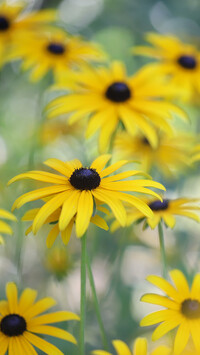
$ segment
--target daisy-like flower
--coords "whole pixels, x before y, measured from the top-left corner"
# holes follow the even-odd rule
[[[64,355],[59,349],[36,334],[47,335],[63,339],[72,343],[76,344],[76,340],[72,334],[64,330],[51,325],[53,323],[61,322],[71,320],[79,320],[79,317],[75,314],[71,312],[61,311],[46,314],[42,314],[56,304],[54,299],[47,297],[35,302],[37,295],[37,291],[29,288],[25,289],[18,300],[18,291],[16,285],[11,282],[7,284],[6,289],[7,300],[0,301],[0,345],[1,343],[0,351],[1,355],[5,355],[8,351],[9,355],[24,354],[31,354],[36,355],[37,353],[35,347],[40,350],[49,355]]]
[[[8,45],[12,43],[16,36],[25,32],[35,31],[39,29],[46,24],[53,22],[56,18],[56,12],[53,10],[42,10],[34,12],[27,12],[25,3],[20,1],[15,1],[17,2],[11,4],[11,1],[2,1],[0,5],[0,49],[1,59],[0,63],[3,64],[5,57],[5,50]]]
[[[147,41],[151,43],[154,47],[141,46],[134,48],[133,51],[135,54],[139,54],[148,56],[153,57],[161,61],[155,64],[153,63],[147,66],[154,71],[155,75],[161,76],[166,75],[170,75],[172,82],[173,83],[184,90],[184,94],[186,98],[190,98],[192,96],[197,92],[200,93],[199,74],[200,76],[200,52],[193,46],[189,44],[185,44],[180,41],[177,37],[168,35],[163,35],[151,33],[146,36]]]
[[[152,352],[148,353],[147,344],[147,340],[144,338],[137,338],[134,343],[133,350],[131,351],[127,345],[122,341],[118,340],[114,340],[112,343],[117,355],[148,355],[146,354],[153,355],[169,355],[171,352],[170,348],[166,347],[167,346],[162,345],[158,347],[154,350]],[[105,351],[101,350],[97,350],[92,352],[93,355],[112,355],[112,353]]]
[[[165,189],[161,184],[151,180],[145,179],[122,181],[119,180],[144,173],[134,170],[128,171],[108,177],[108,175],[114,172],[121,167],[129,162],[125,160],[120,161],[104,169],[105,166],[111,157],[111,155],[102,155],[92,162],[91,167],[84,167],[79,160],[75,160],[67,162],[63,162],[57,159],[49,159],[44,163],[61,174],[53,174],[48,172],[38,171],[31,171],[17,176],[10,180],[9,184],[22,179],[31,179],[41,181],[52,185],[25,194],[18,198],[13,205],[13,209],[18,208],[31,201],[51,197],[49,201],[42,206],[34,219],[32,228],[34,234],[38,231],[49,217],[60,207],[62,208],[59,218],[59,230],[64,231],[76,214],[76,233],[78,237],[82,236],[88,228],[96,203],[100,202],[109,206],[116,218],[123,227],[126,223],[126,211],[122,201],[125,201],[133,205],[149,217],[153,217],[153,213],[149,206],[139,198],[130,194],[122,192],[136,192],[148,194],[155,196],[159,199],[159,195],[146,187],[152,187],[160,189]]]
[[[4,244],[4,240],[2,234],[6,234],[11,235],[13,234],[12,228],[4,221],[1,219],[5,219],[13,221],[17,221],[17,218],[11,213],[3,209],[0,209],[0,244]]]
[[[53,212],[47,219],[44,223],[45,224],[52,224],[52,227],[47,237],[46,244],[48,248],[52,247],[54,243],[60,232],[59,226],[58,222],[61,214],[62,209],[60,208],[59,208]],[[71,220],[69,220],[68,224],[65,228],[65,229],[61,231],[61,237],[64,244],[67,245],[70,239],[72,230],[74,223],[76,223],[76,215],[74,215]],[[95,210],[95,215],[91,217],[90,222],[101,228],[105,230],[108,230],[109,228],[105,220],[97,214]],[[38,213],[39,213],[40,208],[36,208],[28,211],[25,214],[22,218],[23,221],[29,221],[33,222]],[[101,211],[107,214],[109,214],[109,212],[105,207],[101,206],[97,206],[97,210]],[[26,230],[26,235],[33,231],[33,223],[32,223],[30,227]]]
[[[35,81],[39,80],[51,70],[53,73],[56,80],[63,77],[63,73],[67,74],[67,80],[69,80],[70,71],[78,68],[86,63],[90,60],[96,61],[100,61],[103,59],[103,55],[100,51],[94,44],[84,41],[79,37],[70,35],[63,31],[54,28],[50,28],[45,31],[38,31],[32,34],[32,35],[24,33],[23,37],[17,38],[17,36],[10,55],[11,59],[22,59],[22,69],[24,70],[31,69],[30,80]]]
[[[72,92],[55,99],[47,105],[47,116],[51,118],[70,113],[69,124],[89,116],[90,118],[87,128],[86,134],[87,138],[93,135],[96,131],[100,130],[99,145],[100,151],[104,151],[108,149],[109,143],[120,122],[130,134],[134,135],[138,128],[149,141],[152,146],[157,146],[157,135],[155,127],[171,133],[171,128],[168,121],[172,118],[172,113],[174,113],[182,118],[186,119],[185,113],[179,108],[173,104],[162,100],[166,93],[174,92],[173,86],[162,83],[154,78],[152,81],[152,72],[147,69],[142,69],[133,76],[128,77],[124,66],[121,62],[113,62],[109,68],[102,67],[95,69],[90,68],[77,75],[76,81],[77,85]]]
[[[200,353],[200,339],[199,335],[200,323],[200,274],[196,274],[193,281],[191,289],[189,287],[186,279],[182,272],[178,270],[174,270],[170,272],[170,276],[175,286],[161,277],[153,275],[147,277],[148,281],[163,291],[167,296],[163,296],[156,294],[145,294],[141,299],[141,301],[158,305],[167,308],[150,314],[143,318],[141,322],[141,326],[148,326],[160,323],[153,333],[152,336],[152,340],[156,340],[175,328],[178,327],[174,343],[174,355],[178,355],[185,349],[191,334],[197,352]]]
[[[154,167],[158,171],[163,175],[169,178],[175,177],[186,169],[191,165],[191,152],[196,140],[194,136],[185,133],[181,133],[174,135],[170,137],[165,134],[159,134],[159,138],[157,147],[152,147],[147,138],[139,134],[132,136],[125,132],[121,132],[116,135],[114,143],[114,152],[116,152],[116,156],[125,159],[138,159],[141,163],[141,169],[149,173]]]
[[[163,201],[149,199],[151,200],[143,199],[148,205],[154,213],[152,218],[147,217],[146,218],[144,214],[133,207],[128,207],[127,212],[127,225],[130,225],[138,221],[144,221],[144,227],[149,226],[154,230],[158,224],[163,220],[166,226],[172,228],[175,226],[176,222],[175,216],[183,216],[195,220],[196,222],[200,222],[200,218],[197,212],[200,212],[200,208],[194,203],[199,202],[199,199],[181,198],[176,199],[163,199]],[[115,220],[112,224],[111,229],[113,231],[120,227],[119,223]]]

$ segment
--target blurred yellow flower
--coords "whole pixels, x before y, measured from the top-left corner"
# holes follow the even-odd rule
[[[3,209],[0,209],[0,244],[4,244],[4,240],[2,234],[7,234],[12,235],[13,233],[13,232],[10,226],[5,222],[1,219],[7,219],[13,221],[17,221],[17,218],[11,213]]]
[[[158,143],[157,147],[152,147],[148,140],[140,134],[133,136],[125,132],[121,132],[116,135],[114,143],[114,152],[118,158],[127,159],[137,159],[141,164],[141,169],[147,172],[151,172],[154,167],[155,169],[168,178],[174,178],[189,167],[191,166],[191,152],[197,139],[194,135],[183,133],[179,133],[175,134],[171,137],[162,133],[158,134]]]
[[[76,215],[76,233],[78,237],[82,237],[88,227],[96,205],[99,201],[109,206],[116,218],[123,227],[126,223],[126,211],[122,202],[125,201],[133,205],[147,216],[152,217],[153,213],[147,204],[137,197],[122,191],[145,193],[160,198],[158,194],[146,187],[152,187],[164,190],[166,189],[161,184],[151,180],[137,179],[135,180],[121,181],[122,179],[137,175],[142,175],[141,171],[131,170],[107,177],[129,162],[124,160],[115,163],[104,169],[105,166],[112,156],[108,154],[100,156],[94,160],[90,167],[83,167],[82,163],[77,159],[67,162],[63,162],[57,159],[49,159],[44,163],[61,174],[61,175],[40,171],[32,171],[25,173],[19,175],[10,180],[9,184],[22,179],[31,179],[48,183],[53,185],[33,191],[27,193],[18,198],[13,205],[13,209],[19,208],[28,202],[33,201],[47,197],[51,197],[39,210],[33,221],[33,234],[37,232],[51,215],[59,208],[63,207],[59,217],[59,229],[63,232]]]
[[[187,217],[196,221],[200,223],[200,216],[195,212],[200,212],[200,207],[194,204],[200,201],[199,199],[180,198],[178,199],[165,199],[161,202],[160,200],[144,199],[144,200],[148,205],[154,213],[153,217],[147,217],[141,212],[137,210],[133,207],[128,207],[127,212],[127,224],[128,226],[138,221],[144,221],[144,227],[149,226],[153,229],[155,229],[162,219],[167,227],[173,228],[175,226],[176,222],[175,216],[182,216]],[[120,225],[116,219],[111,226],[111,231],[113,231],[120,227]]]
[[[123,341],[118,340],[114,340],[112,343],[117,355],[147,355],[148,353],[147,344],[147,340],[144,338],[136,338],[132,352],[129,348]],[[167,347],[163,345],[161,345],[151,352],[150,351],[149,355],[169,355],[171,352],[170,348]],[[112,353],[105,351],[101,350],[97,350],[92,352],[93,355],[112,355]]]
[[[43,77],[51,70],[53,73],[55,80],[62,78],[65,72],[68,83],[72,80],[70,73],[71,70],[76,69],[90,61],[101,61],[105,58],[100,50],[94,43],[84,41],[84,40],[77,36],[73,36],[61,30],[54,28],[48,28],[44,31],[38,31],[30,35],[25,33],[15,40],[10,56],[11,59],[22,59],[22,69],[25,70],[31,69],[30,80],[33,81],[38,81]]]
[[[181,88],[181,92],[184,93],[185,98],[190,99],[196,93],[200,94],[200,85],[199,81],[200,71],[200,53],[195,46],[189,44],[185,44],[180,41],[177,37],[169,35],[162,35],[154,33],[149,33],[146,37],[147,41],[151,43],[155,47],[139,46],[133,49],[133,53],[148,56],[153,57],[161,61],[158,63],[149,64],[147,68],[154,70],[155,75],[159,76],[170,75],[171,83],[177,85],[177,88]]]
[[[174,343],[174,355],[179,355],[185,348],[191,335],[196,349],[200,354],[200,339],[199,335],[200,323],[200,274],[196,274],[190,290],[186,279],[182,272],[178,270],[171,270],[170,276],[174,284],[174,286],[163,278],[153,275],[147,277],[148,281],[166,293],[167,296],[164,296],[156,294],[145,294],[141,299],[141,301],[158,305],[167,308],[150,314],[143,318],[140,324],[142,326],[148,326],[160,323],[154,331],[152,335],[152,340],[156,340],[163,336],[174,328],[178,327]]]
[[[45,257],[45,265],[46,269],[50,272],[59,280],[66,276],[71,268],[71,263],[70,256],[65,247],[60,246],[56,246],[49,250]]]
[[[69,332],[50,325],[49,324],[71,320],[79,320],[79,317],[75,313],[64,311],[53,312],[55,313],[41,314],[56,304],[54,299],[47,297],[35,302],[37,295],[37,291],[29,288],[25,289],[18,301],[18,291],[16,285],[10,281],[6,287],[7,300],[0,301],[0,334],[1,354],[5,355],[8,351],[10,355],[23,354],[36,354],[35,347],[47,354],[64,355],[59,349],[36,334],[53,336],[70,342],[76,344],[76,339]]]
[[[138,128],[149,141],[152,146],[157,146],[158,142],[156,127],[167,132],[171,132],[171,128],[168,122],[173,116],[172,112],[184,119],[187,119],[186,114],[174,104],[162,100],[166,93],[174,91],[173,85],[169,86],[152,77],[152,73],[148,70],[142,69],[137,73],[130,77],[127,76],[125,66],[120,62],[113,62],[109,68],[102,67],[95,69],[89,68],[76,76],[77,85],[72,92],[57,98],[48,104],[47,109],[47,116],[51,118],[70,113],[69,124],[84,118],[90,117],[86,134],[87,138],[93,135],[96,131],[100,130],[99,145],[100,152],[108,150],[112,136],[121,122],[126,130],[133,136]],[[66,80],[66,88],[69,87]]]
[[[60,207],[54,211],[45,221],[44,224],[52,224],[52,227],[47,237],[46,244],[49,249],[54,243],[60,232],[59,226],[59,222],[62,210]],[[74,215],[68,222],[64,230],[61,230],[61,235],[63,243],[66,245],[68,244],[71,236],[72,229],[74,224],[76,224],[76,215]],[[33,222],[26,232],[26,235],[33,231],[33,225],[35,218],[39,212],[41,208],[37,208],[27,211],[25,214],[22,218],[23,221],[29,221]],[[101,228],[105,230],[108,230],[109,228],[107,224],[103,218],[96,214],[95,210],[95,215],[90,218],[90,222]],[[97,210],[104,212],[109,213],[104,207],[100,206],[97,205]]]
[[[26,32],[35,31],[41,29],[41,27],[51,22],[55,21],[56,17],[56,10],[47,10],[33,11],[31,12],[26,10],[26,6],[25,2],[21,1],[16,1],[11,3],[10,1],[2,1],[0,5],[0,52],[1,58],[0,63],[3,64],[7,60],[6,51],[8,47],[15,39],[15,37],[21,35]]]

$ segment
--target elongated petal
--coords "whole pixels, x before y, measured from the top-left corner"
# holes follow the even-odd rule
[[[76,344],[77,342],[73,335],[72,335],[68,332],[62,329],[57,328],[52,326],[43,325],[39,325],[37,326],[28,326],[28,331],[35,333],[50,335],[55,337],[60,338],[73,343]]]
[[[92,223],[101,228],[105,230],[108,230],[109,228],[106,222],[103,218],[98,215],[95,215],[95,216],[91,218],[91,223]]]
[[[168,320],[165,321],[156,328],[152,335],[152,340],[154,341],[159,339],[170,331],[178,326],[181,322],[181,318],[177,315],[178,316],[172,317]]]
[[[56,312],[47,314],[33,318],[29,321],[30,326],[36,326],[46,324],[50,324],[64,321],[73,320],[80,320],[80,317],[75,314],[71,312],[63,311],[58,311],[60,312]]]
[[[51,230],[48,235],[46,241],[47,248],[51,248],[55,241],[58,236],[59,232],[59,229],[57,223]]]
[[[47,160],[43,163],[46,165],[57,171],[63,175],[69,178],[73,171],[72,167],[68,164],[60,160],[55,158],[52,158]]]
[[[8,219],[13,221],[17,221],[17,218],[11,213],[2,209],[0,209],[0,218],[3,218]]]
[[[27,332],[25,332],[24,335],[25,339],[35,346],[39,349],[42,350],[45,354],[50,355],[54,354],[55,355],[64,355],[58,348],[46,341],[41,338],[38,337],[31,333]]]
[[[130,350],[126,344],[120,340],[115,340],[112,342],[114,347],[116,351],[119,355],[132,355]]]
[[[144,302],[160,305],[167,308],[175,310],[179,310],[180,308],[180,304],[177,303],[164,296],[159,295],[155,294],[144,294],[146,295],[142,296],[141,301]]]
[[[81,195],[81,191],[73,190],[66,200],[63,205],[61,213],[59,219],[59,229],[62,231],[66,228],[69,223],[76,213],[77,212],[77,208],[80,195]]]
[[[77,211],[76,224],[76,231],[77,237],[79,237],[83,236],[89,225],[90,221],[93,211],[93,200],[92,193],[89,191],[83,190],[85,191],[82,191],[79,198]]]
[[[10,282],[6,284],[6,294],[8,301],[9,309],[10,313],[17,313],[18,311],[18,295],[17,288],[15,284],[16,283]]]

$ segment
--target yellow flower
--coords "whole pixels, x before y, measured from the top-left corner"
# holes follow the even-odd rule
[[[128,77],[124,66],[121,62],[114,62],[109,69],[103,67],[96,69],[89,68],[76,76],[77,85],[72,92],[55,99],[47,105],[47,116],[51,118],[70,113],[69,124],[86,117],[90,116],[86,134],[87,138],[93,135],[96,131],[100,130],[99,145],[100,151],[105,151],[108,147],[112,136],[121,121],[127,131],[133,135],[138,128],[154,148],[157,144],[157,135],[155,127],[171,133],[171,128],[168,122],[172,117],[172,112],[186,120],[186,114],[179,108],[171,103],[161,100],[164,95],[174,90],[173,86],[164,85],[152,76],[149,70],[142,69],[133,76]]]
[[[196,92],[200,93],[200,85],[199,81],[200,71],[200,52],[193,46],[189,44],[185,44],[180,41],[177,37],[151,33],[146,36],[148,42],[150,42],[154,47],[139,46],[133,49],[134,53],[148,56],[153,57],[160,60],[160,62],[155,64],[155,63],[147,65],[150,69],[154,70],[154,74],[160,76],[166,75],[170,75],[173,84],[177,85],[179,88],[183,89],[187,99],[188,98],[192,97]]]
[[[78,237],[82,236],[88,228],[95,206],[99,201],[108,205],[119,222],[123,227],[126,223],[126,211],[121,201],[125,201],[133,205],[144,213],[147,217],[152,217],[153,213],[146,203],[137,197],[123,192],[124,191],[146,193],[155,196],[159,199],[159,195],[145,187],[153,187],[161,189],[165,189],[162,185],[151,180],[139,180],[119,181],[119,180],[140,174],[141,172],[133,170],[125,172],[108,177],[108,175],[114,172],[121,167],[129,162],[125,160],[120,161],[104,169],[105,165],[111,157],[111,155],[102,155],[92,162],[91,167],[83,167],[80,161],[76,159],[68,162],[63,162],[57,159],[48,159],[45,164],[63,175],[40,171],[31,171],[17,176],[10,180],[11,183],[21,179],[32,179],[45,182],[45,183],[54,184],[25,194],[18,198],[13,205],[13,209],[19,208],[28,202],[48,197],[52,198],[42,206],[34,219],[33,226],[33,233],[36,233],[50,216],[60,207],[62,207],[62,211],[59,218],[59,229],[63,232],[74,216],[76,215],[76,232]]]
[[[54,243],[60,232],[59,225],[58,220],[59,222],[60,216],[62,211],[61,208],[58,208],[45,220],[44,224],[48,224],[48,223],[52,224],[52,227],[47,237],[46,244],[49,249]],[[74,215],[68,222],[64,230],[61,231],[61,235],[63,243],[67,245],[70,239],[72,230],[74,223],[76,223],[76,215]],[[90,218],[90,222],[105,230],[108,230],[109,228],[107,224],[103,218],[96,214],[95,210],[95,215]],[[41,209],[39,208],[38,208],[27,211],[22,218],[23,221],[30,221],[34,222],[35,218]],[[97,206],[97,210],[99,210],[105,213],[108,213],[109,211],[105,209],[105,208],[101,206]],[[26,234],[27,235],[31,232],[33,231],[33,222],[32,225],[27,229]]]
[[[46,269],[50,272],[59,280],[60,280],[67,275],[67,274],[71,268],[71,264],[70,256],[67,251],[65,247],[63,247],[57,246],[53,248],[46,254],[45,261],[45,265]]]
[[[147,349],[147,340],[144,338],[136,338],[132,352],[129,348],[124,342],[119,340],[115,340],[112,342],[113,346],[116,351],[117,355],[148,355]],[[168,355],[172,352],[171,351],[168,347],[164,346],[161,345],[154,350],[149,355]],[[106,351],[101,350],[97,350],[92,352],[93,355],[112,355],[111,353]]]
[[[4,244],[4,240],[2,235],[1,234],[3,233],[11,235],[13,234],[13,232],[10,226],[5,222],[1,220],[2,219],[7,219],[13,221],[17,221],[17,218],[11,213],[3,209],[0,209],[0,240],[0,244]]]
[[[25,32],[22,37],[16,38],[10,57],[12,59],[23,59],[22,68],[24,70],[31,69],[30,80],[35,81],[39,80],[47,74],[51,70],[53,73],[56,80],[63,77],[63,73],[67,73],[67,80],[71,80],[70,75],[70,71],[79,67],[92,60],[102,60],[103,56],[99,49],[92,43],[84,41],[79,36],[73,36],[61,30],[53,28],[49,28],[44,31],[38,31],[28,36]]]
[[[178,327],[174,343],[174,355],[179,355],[185,348],[191,335],[196,349],[200,354],[200,339],[199,335],[200,323],[200,294],[199,290],[200,286],[200,274],[196,274],[193,281],[191,289],[190,290],[186,279],[182,272],[178,270],[174,270],[170,272],[170,276],[174,284],[174,286],[164,279],[158,276],[152,275],[147,277],[148,281],[166,293],[167,296],[163,296],[155,294],[147,294],[142,297],[141,301],[158,305],[167,308],[150,314],[143,318],[141,322],[141,326],[147,326],[161,323],[155,330],[152,335],[152,340],[156,340],[175,328]]]
[[[176,134],[170,137],[165,134],[159,134],[158,147],[152,147],[149,142],[145,137],[140,134],[133,136],[125,132],[121,132],[116,135],[114,143],[114,153],[116,153],[116,156],[125,159],[135,159],[141,161],[141,170],[148,172],[151,172],[154,167],[155,169],[168,178],[173,178],[191,166],[191,151],[193,147],[196,140],[195,137],[190,134],[182,133]]]
[[[28,288],[23,291],[18,301],[18,293],[16,285],[10,281],[6,287],[7,300],[0,301],[0,333],[1,355],[5,355],[8,350],[9,355],[24,354],[37,354],[34,348],[35,347],[41,350],[46,354],[53,355],[51,354],[60,355],[64,354],[59,349],[36,334],[48,335],[66,340],[75,344],[76,344],[76,340],[69,332],[50,325],[49,324],[70,320],[79,320],[79,317],[75,314],[71,312],[63,311],[45,314],[41,314],[54,306],[56,302],[51,298],[47,297],[35,302],[38,293],[35,290]]]
[[[182,216],[187,217],[196,221],[200,223],[200,218],[195,212],[200,211],[200,207],[196,206],[194,203],[200,200],[198,199],[180,198],[178,199],[163,199],[163,201],[157,200],[144,200],[148,205],[154,213],[153,217],[147,217],[140,211],[133,207],[129,207],[127,213],[127,225],[131,225],[133,223],[144,219],[144,226],[149,225],[154,230],[162,219],[167,227],[173,228],[175,226],[176,222],[175,216]],[[120,227],[118,221],[114,221],[111,227],[111,231],[113,231]]]

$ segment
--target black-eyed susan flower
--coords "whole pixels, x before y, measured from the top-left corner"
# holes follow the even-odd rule
[[[94,160],[90,167],[83,167],[82,163],[77,159],[67,162],[63,162],[57,159],[49,159],[44,163],[61,174],[56,174],[40,171],[31,171],[17,176],[10,180],[9,184],[22,179],[31,179],[44,182],[51,185],[46,187],[33,191],[27,193],[18,198],[13,205],[13,209],[21,207],[28,202],[50,197],[49,201],[42,206],[34,219],[32,228],[34,234],[38,231],[49,217],[61,206],[62,210],[59,219],[59,230],[64,231],[76,214],[76,233],[78,237],[81,237],[87,229],[95,207],[96,201],[108,205],[116,218],[123,227],[126,223],[126,211],[122,201],[125,201],[133,205],[147,216],[152,217],[153,213],[149,206],[139,198],[126,192],[146,193],[155,196],[159,199],[159,195],[146,187],[152,187],[160,189],[165,189],[161,184],[151,180],[140,179],[124,181],[120,180],[143,173],[135,170],[128,171],[107,177],[121,167],[129,162],[124,160],[115,163],[104,169],[105,166],[111,157],[111,155],[103,155]]]
[[[56,12],[53,10],[44,10],[28,12],[26,9],[26,4],[21,1],[12,2],[8,1],[2,1],[0,5],[0,45],[1,63],[4,63],[5,59],[5,51],[8,45],[10,45],[17,36],[25,32],[35,31],[39,29],[46,24],[53,22],[56,18]]]
[[[126,130],[133,135],[137,128],[147,138],[152,146],[157,146],[157,135],[155,127],[168,132],[171,131],[170,126],[168,121],[172,118],[172,113],[186,119],[185,113],[179,108],[173,104],[162,100],[163,96],[168,92],[174,91],[173,86],[165,85],[153,77],[148,69],[142,69],[133,76],[128,77],[124,66],[121,62],[113,62],[109,68],[102,67],[95,69],[89,68],[76,76],[77,85],[72,92],[55,99],[47,105],[47,116],[51,118],[70,113],[69,124],[89,116],[90,118],[87,128],[86,135],[88,137],[92,136],[96,131],[100,130],[99,145],[100,151],[105,151],[108,147],[112,136],[121,121]]]
[[[144,220],[145,226],[148,225],[154,230],[158,224],[163,220],[166,226],[172,228],[176,225],[176,220],[175,216],[183,216],[195,220],[196,222],[200,222],[200,218],[197,212],[200,212],[200,208],[196,204],[200,199],[181,198],[175,199],[169,199],[165,198],[163,201],[152,199],[144,200],[148,205],[154,213],[152,218],[147,217],[142,213],[133,207],[128,207],[127,214],[127,225],[131,225],[133,223],[137,221]],[[118,221],[114,221],[111,227],[111,230],[114,230],[119,227]]]
[[[18,291],[16,285],[10,281],[6,287],[7,300],[0,301],[0,345],[1,343],[0,351],[2,355],[5,355],[7,352],[11,355],[22,354],[37,354],[35,347],[40,350],[49,355],[55,354],[56,355],[63,355],[63,353],[54,345],[48,342],[38,335],[48,335],[62,339],[70,342],[76,344],[76,340],[73,335],[66,331],[51,325],[54,323],[72,320],[79,320],[79,317],[75,313],[64,311],[60,311],[46,314],[42,314],[56,304],[54,299],[47,297],[35,302],[37,295],[37,291],[29,288],[25,289],[18,300]]]
[[[141,161],[141,170],[151,173],[154,168],[160,173],[168,178],[174,178],[191,166],[191,153],[197,138],[193,135],[184,133],[178,133],[171,136],[164,134],[158,134],[158,143],[157,147],[152,147],[147,138],[139,134],[132,136],[125,132],[121,132],[116,135],[114,143],[114,151],[117,157],[124,159],[135,159]]]
[[[50,248],[54,243],[60,232],[59,225],[59,221],[62,210],[60,207],[52,213],[46,220],[43,224],[49,224],[53,225],[47,237],[46,242],[47,247]],[[61,231],[61,237],[64,244],[67,245],[70,239],[73,226],[76,222],[76,215],[74,215],[69,221],[64,230]],[[108,230],[109,228],[105,220],[95,212],[95,215],[90,218],[90,222],[101,228],[105,230]],[[36,208],[28,211],[25,214],[22,218],[23,221],[29,221],[34,222],[35,218],[39,212],[40,208]],[[105,207],[97,205],[96,209],[103,212],[107,214],[109,212]],[[26,232],[26,235],[33,231],[33,222]]]
[[[171,351],[169,347],[163,345],[159,346],[151,352],[149,354],[147,347],[147,340],[144,338],[137,338],[134,343],[133,350],[131,351],[129,347],[122,341],[118,340],[114,340],[112,343],[117,355],[148,355],[146,354],[153,355],[168,355],[172,352]],[[97,350],[92,352],[93,355],[112,355],[112,353],[102,350]]]
[[[11,213],[3,209],[0,209],[0,244],[4,244],[4,240],[2,234],[6,234],[11,235],[13,234],[12,228],[4,221],[2,220],[6,219],[12,221],[17,221],[16,217]]]
[[[147,41],[151,43],[154,47],[141,46],[134,48],[133,51],[135,54],[139,54],[148,56],[153,57],[161,61],[155,64],[149,64],[148,67],[154,70],[155,75],[161,76],[166,75],[170,75],[171,82],[185,90],[184,91],[185,98],[189,98],[197,92],[200,93],[199,77],[200,73],[200,53],[195,46],[189,44],[185,44],[180,41],[177,37],[170,35],[162,35],[154,33],[151,33],[146,36]]]
[[[64,72],[69,82],[70,71],[78,68],[91,60],[95,61],[103,59],[103,55],[97,47],[93,44],[85,41],[77,36],[73,36],[61,30],[53,28],[49,28],[45,31],[38,31],[30,35],[25,33],[21,39],[16,37],[16,40],[12,49],[10,56],[11,59],[22,59],[22,69],[24,70],[31,69],[30,80],[35,81],[39,80],[51,70],[53,73],[56,80],[62,79]]]
[[[186,279],[182,272],[178,270],[171,270],[170,275],[174,285],[159,276],[152,275],[147,277],[147,280],[155,286],[162,290],[167,295],[165,296],[154,294],[145,294],[141,299],[141,301],[158,305],[167,308],[150,314],[143,318],[141,322],[141,326],[148,326],[160,323],[154,331],[152,335],[152,340],[156,340],[168,333],[170,331],[178,327],[174,342],[174,355],[179,355],[185,349],[191,334],[197,352],[200,353],[200,340],[199,336],[200,322],[200,274],[196,274],[193,281],[191,289],[189,287]]]

